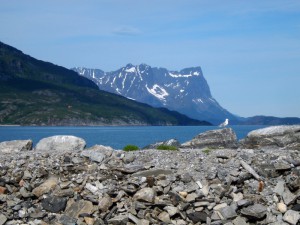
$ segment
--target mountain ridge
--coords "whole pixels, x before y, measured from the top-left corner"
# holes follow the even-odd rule
[[[90,80],[79,75],[75,72],[66,68],[36,59],[15,48],[0,42],[0,124],[41,125],[211,125],[205,121],[191,119],[184,115],[166,109],[154,108],[146,104],[138,103],[118,95],[99,90],[97,86]]]
[[[82,67],[71,68],[79,74],[92,80],[98,85],[99,89],[124,96],[125,97],[157,107],[163,107],[180,112],[192,118],[197,119],[206,120],[216,124],[222,122],[227,118],[237,120],[238,116],[232,114],[225,109],[213,98],[206,80],[203,75],[201,66],[185,68],[179,71],[169,70],[165,68],[152,67],[146,64],[134,65],[130,63],[123,67],[113,72],[105,72],[99,69],[90,69]]]

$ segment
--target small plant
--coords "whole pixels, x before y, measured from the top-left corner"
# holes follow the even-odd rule
[[[159,145],[157,148],[157,150],[178,150],[178,148],[174,146],[163,145]]]
[[[127,145],[122,149],[127,152],[131,151],[135,151],[139,150],[139,147],[135,145]]]
[[[209,155],[213,149],[214,148],[210,148],[207,147],[201,151],[207,155]]]

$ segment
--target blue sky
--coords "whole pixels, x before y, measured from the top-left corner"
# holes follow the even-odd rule
[[[36,58],[67,67],[81,66],[109,71],[115,70],[129,63],[137,64],[144,63],[153,66],[166,68],[172,70],[180,70],[187,67],[201,66],[205,77],[209,84],[213,95],[220,104],[231,112],[241,116],[268,115],[284,117],[300,116],[300,0],[227,0],[109,0],[28,0],[24,1],[16,0],[0,0],[0,41],[11,45]]]

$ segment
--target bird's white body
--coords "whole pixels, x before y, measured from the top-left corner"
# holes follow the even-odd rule
[[[219,125],[219,127],[224,127],[228,125],[229,123],[229,119],[226,119],[224,122]]]

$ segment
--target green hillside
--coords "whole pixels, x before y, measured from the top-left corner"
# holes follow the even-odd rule
[[[0,42],[0,124],[41,125],[211,125],[204,121],[193,120],[181,114],[164,109],[153,108],[145,104],[138,103],[121,96],[98,90],[98,88],[92,81],[80,76],[75,72],[53,64],[35,59],[14,48]]]

